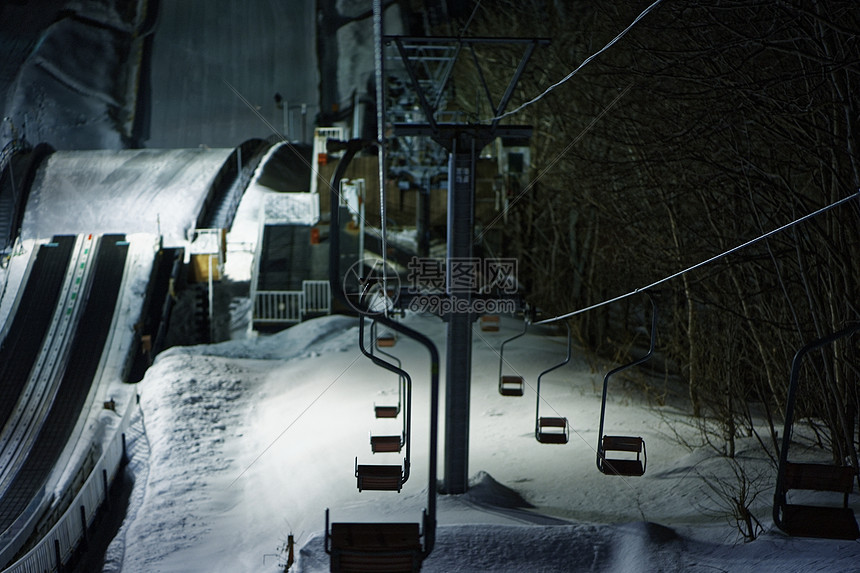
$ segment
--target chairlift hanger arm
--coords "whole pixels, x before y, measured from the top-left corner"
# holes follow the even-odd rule
[[[376,351],[392,360],[398,368],[402,368],[402,361],[396,356],[382,349],[383,348],[376,347],[375,350]],[[377,340],[376,334],[377,326],[377,321],[374,320],[371,324],[370,331],[371,340],[373,341]],[[371,347],[371,353],[375,352],[373,344]]]
[[[567,332],[567,353],[565,358],[560,362],[554,365],[540,373],[538,377],[538,386],[542,376],[551,372],[565,365],[570,361],[571,355],[572,340],[571,333],[570,325],[566,321],[564,322]]]
[[[538,375],[536,385],[536,404],[535,423],[536,435],[538,441],[542,441],[539,435],[541,424],[540,408],[541,396],[540,392],[541,380],[543,376],[565,365],[569,362],[571,357],[572,335],[569,323],[566,320],[564,323],[567,330],[567,353],[565,359],[545,370]],[[566,443],[567,439],[567,423],[565,418],[565,423],[564,427],[565,437],[563,442],[556,443]],[[546,418],[545,420],[551,426],[557,426],[552,418]]]
[[[523,330],[519,333],[510,338],[509,338],[502,342],[499,353],[499,379],[502,376],[504,360],[503,356],[504,350],[505,345],[525,335],[527,331],[528,325],[528,321],[524,320]]]
[[[650,344],[648,352],[642,357],[631,362],[617,367],[611,370],[604,375],[600,418],[598,434],[597,464],[599,468],[600,462],[600,458],[603,452],[603,434],[605,418],[605,413],[608,390],[608,382],[610,377],[622,371],[645,362],[651,358],[655,350],[656,336],[658,316],[656,304],[652,296],[648,291],[644,291],[648,297],[652,307],[652,313],[650,339]]]

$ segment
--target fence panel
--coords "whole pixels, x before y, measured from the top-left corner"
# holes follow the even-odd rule
[[[271,322],[275,323],[292,322],[301,322],[304,304],[304,293],[300,291],[257,291],[255,295],[253,321],[260,323]]]
[[[325,280],[307,280],[302,282],[304,297],[304,314],[315,313],[331,314],[331,298],[329,281]]]

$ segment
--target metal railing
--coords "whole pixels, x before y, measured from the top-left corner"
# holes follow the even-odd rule
[[[302,291],[255,291],[254,300],[253,323],[272,324],[282,323],[291,324],[300,323],[308,314],[331,314],[331,295],[328,281],[322,280],[307,280],[302,282]]]
[[[317,313],[330,314],[331,310],[331,296],[329,280],[306,280],[302,282],[303,292],[303,300],[304,304],[303,311],[305,315],[312,313]]]
[[[110,442],[87,479],[69,507],[58,521],[36,545],[17,561],[1,572],[4,573],[38,573],[59,571],[80,544],[86,540],[87,531],[101,505],[107,500],[110,485],[116,476],[125,456],[125,435],[133,417],[139,408],[136,400],[130,400],[125,413]],[[0,563],[6,563],[13,557],[24,540],[19,543],[13,543],[0,550]],[[40,517],[33,514],[32,519]]]
[[[258,291],[255,293],[253,322],[258,323],[297,323],[301,321],[303,316],[304,298],[304,291]]]

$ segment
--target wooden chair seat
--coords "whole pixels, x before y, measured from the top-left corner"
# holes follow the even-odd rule
[[[566,418],[552,417],[540,417],[538,421],[538,426],[536,434],[537,439],[540,443],[553,444],[564,444],[568,442],[568,424]]]
[[[639,460],[617,459],[605,458],[601,466],[601,470],[606,474],[611,475],[630,476],[635,477],[644,475],[645,471],[643,464]]]
[[[860,534],[853,510],[846,507],[829,507],[786,504],[783,508],[783,522],[787,533],[793,536],[852,540],[860,538]]]
[[[358,465],[356,460],[356,468],[355,473],[357,480],[357,485],[359,492],[364,490],[385,491],[401,491],[403,482],[402,477],[402,468],[398,465]]]
[[[403,444],[402,436],[397,435],[392,435],[388,436],[371,436],[370,440],[372,452],[375,453],[395,453],[400,452]]]
[[[399,414],[400,409],[399,405],[395,406],[378,406],[378,405],[374,407],[375,413],[376,418],[396,418]]]
[[[522,396],[524,392],[524,381],[521,376],[509,375],[504,375],[500,377],[499,390],[500,394],[504,396]]]

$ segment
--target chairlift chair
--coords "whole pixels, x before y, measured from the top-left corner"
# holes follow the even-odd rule
[[[541,380],[543,376],[565,365],[569,362],[571,355],[571,332],[569,324],[565,321],[565,325],[567,330],[567,354],[564,360],[542,372],[537,378],[536,389],[536,414],[535,437],[539,443],[550,444],[566,444],[569,440],[569,424],[567,418],[561,417],[541,417],[540,412],[541,397],[540,392]]]
[[[604,434],[605,414],[609,379],[614,375],[626,369],[643,363],[650,359],[655,349],[657,318],[656,304],[650,294],[646,291],[652,306],[652,315],[649,350],[643,357],[609,371],[604,377],[600,419],[598,435],[599,439],[597,450],[597,467],[603,474],[635,477],[644,475],[647,463],[647,457],[644,439],[639,436],[612,436]],[[614,457],[607,457],[608,452],[615,452]],[[624,453],[624,457],[619,457],[618,453]]]
[[[500,317],[497,315],[482,315],[479,320],[481,331],[488,332],[498,332],[500,329]]]
[[[523,396],[524,386],[524,380],[522,376],[518,375],[507,375],[503,374],[503,368],[505,363],[504,358],[504,351],[505,345],[525,335],[528,327],[528,321],[524,320],[522,332],[502,342],[499,353],[499,374],[498,391],[503,396]]]
[[[419,523],[402,522],[382,523],[365,523],[357,522],[329,523],[329,512],[327,508],[326,515],[325,551],[331,555],[330,571],[339,573],[356,572],[401,572],[406,573],[420,571],[425,552],[422,542],[422,534]]]
[[[370,441],[372,453],[399,453],[403,447],[404,439],[402,435],[370,435]]]
[[[388,348],[396,346],[396,338],[394,334],[390,332],[387,332],[380,335],[376,338],[376,344],[378,348]]]
[[[404,460],[404,466],[387,464],[359,464],[356,456],[355,463],[355,476],[357,479],[357,487],[359,492],[364,490],[387,491],[395,491],[400,492],[402,487],[406,480],[408,471],[408,460]]]
[[[809,343],[797,352],[792,363],[788,392],[782,444],[780,454],[774,498],[773,515],[774,523],[787,534],[793,536],[851,540],[860,539],[860,531],[853,511],[848,505],[848,498],[857,475],[857,468],[847,465],[807,463],[792,462],[788,460],[800,368],[804,356],[809,352],[853,334],[860,330],[860,322]],[[802,490],[820,492],[832,492],[842,494],[841,506],[810,505],[790,503],[788,493],[792,490]]]

